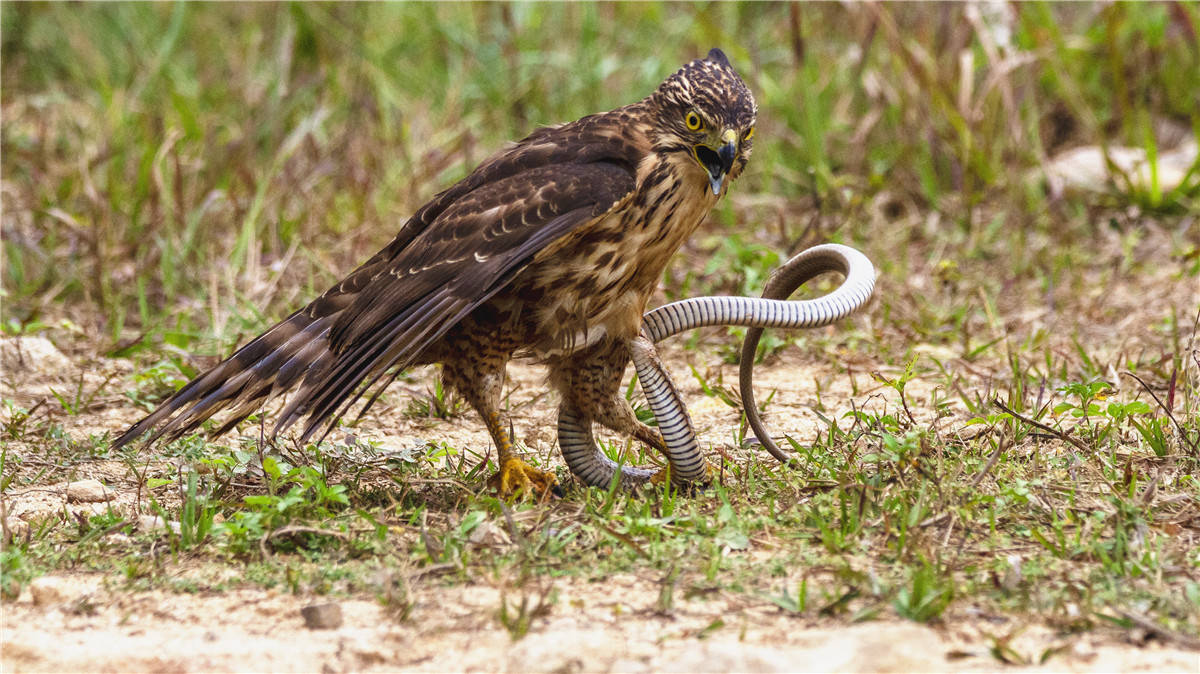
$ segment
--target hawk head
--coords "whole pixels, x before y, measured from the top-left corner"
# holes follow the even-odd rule
[[[650,98],[656,105],[658,116],[653,142],[657,151],[686,154],[705,176],[714,196],[719,196],[724,180],[738,177],[749,156],[756,118],[757,107],[753,96],[720,49],[713,48],[705,58],[690,62],[665,80]]]

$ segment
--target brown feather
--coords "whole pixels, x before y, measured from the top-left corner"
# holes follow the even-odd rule
[[[192,381],[114,441],[118,447],[152,431],[151,440],[187,434],[218,412],[231,412],[217,432],[227,431],[273,397],[297,388],[280,414],[273,434],[306,417],[303,438],[334,424],[368,387],[392,380],[384,375],[418,362],[443,362],[469,390],[465,392],[480,412],[491,411],[495,371],[519,348],[544,358],[554,350],[587,348],[594,327],[623,339],[635,334],[645,302],[669,256],[695,228],[717,197],[704,191],[706,176],[691,154],[696,139],[681,129],[683,111],[699,105],[708,117],[744,131],[754,122],[754,99],[718,50],[673,74],[647,100],[565,124],[542,128],[484,161],[464,179],[434,197],[408,220],[389,244],[316,299]],[[749,143],[729,174],[740,172]]]

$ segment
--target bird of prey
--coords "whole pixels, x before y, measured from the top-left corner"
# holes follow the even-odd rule
[[[441,363],[444,383],[459,393],[481,416],[497,448],[499,472],[488,481],[504,495],[553,489],[557,478],[518,459],[498,408],[508,360],[526,356],[549,367],[549,380],[580,415],[662,450],[660,434],[637,420],[619,388],[648,300],[672,254],[695,230],[748,160],[757,112],[755,100],[722,51],[714,48],[703,58],[688,62],[641,101],[564,124],[542,128],[488,158],[467,176],[417,210],[388,245],[330,289],[188,383],[115,441],[117,448],[154,431],[150,440],[181,437],[220,411],[229,413],[214,435],[230,430],[274,396],[292,391],[274,426],[274,435],[303,419],[302,443],[323,427],[327,432],[365,392],[375,389],[364,410],[400,371],[415,364]]]

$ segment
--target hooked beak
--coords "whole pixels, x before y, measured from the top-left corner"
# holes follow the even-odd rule
[[[726,129],[721,135],[722,145],[715,149],[707,145],[698,145],[693,148],[695,157],[708,173],[711,188],[714,195],[719,195],[724,180],[731,169],[738,150],[738,142],[737,133],[731,129]]]

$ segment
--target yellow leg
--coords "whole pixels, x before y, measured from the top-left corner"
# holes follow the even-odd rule
[[[496,489],[502,498],[509,498],[519,495],[523,497],[542,497],[557,490],[557,479],[553,473],[534,468],[515,455],[510,438],[502,426],[498,412],[489,412],[485,420],[489,431],[497,445],[499,471],[488,479],[489,487]]]
[[[511,439],[501,420],[498,410],[508,357],[516,344],[499,337],[487,326],[479,326],[467,321],[460,325],[452,337],[448,337],[444,350],[430,356],[443,364],[442,376],[445,385],[463,395],[483,420],[497,448],[499,472],[488,480],[488,485],[497,490],[502,497],[507,498],[517,495],[536,496],[556,490],[557,481],[553,474],[535,469],[516,457]]]

